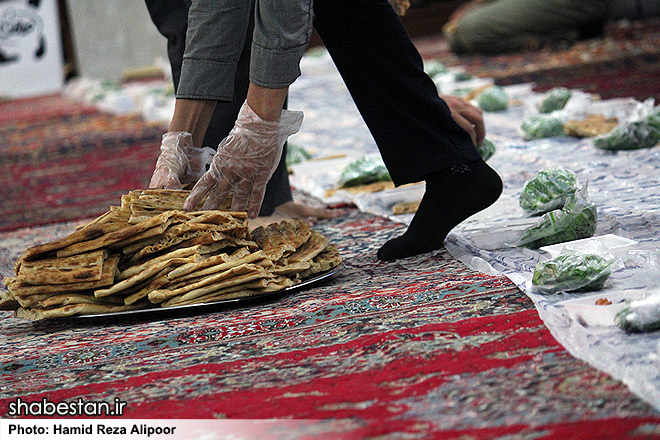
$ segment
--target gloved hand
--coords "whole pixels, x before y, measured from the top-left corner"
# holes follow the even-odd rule
[[[197,182],[206,170],[206,165],[211,162],[215,150],[207,147],[201,148],[193,146],[192,135],[187,132],[168,132],[163,135],[160,149],[161,153],[157,160],[156,167],[148,188],[180,189],[187,184]]]
[[[245,102],[241,108],[234,127],[229,134],[220,144],[208,170],[197,183],[184,203],[184,210],[194,210],[207,194],[208,196],[201,210],[216,209],[230,194],[233,196],[231,209],[237,211],[248,211],[249,218],[254,218],[258,215],[264,196],[267,183],[277,167],[287,138],[298,131],[302,123],[303,116],[302,112],[283,110],[278,121],[263,121]]]

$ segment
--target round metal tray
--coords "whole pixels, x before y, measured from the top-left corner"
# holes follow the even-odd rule
[[[339,272],[345,265],[341,264],[332,269],[305,280],[293,286],[274,292],[269,292],[248,297],[227,299],[204,303],[167,307],[155,307],[111,313],[77,315],[66,317],[48,318],[47,321],[106,322],[114,322],[122,320],[153,320],[185,316],[220,310],[235,307],[258,304],[280,298],[315,285]]]

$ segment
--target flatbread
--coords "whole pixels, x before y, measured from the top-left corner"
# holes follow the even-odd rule
[[[20,308],[15,311],[15,317],[30,320],[38,320],[54,318],[68,317],[78,315],[90,315],[106,313],[114,313],[142,309],[149,306],[149,302],[127,306],[128,305],[113,305],[91,304],[72,304],[52,309],[42,309],[34,308],[28,309]]]
[[[139,289],[124,298],[124,304],[128,305],[133,304],[137,302],[142,299],[147,298],[148,294],[153,291],[158,289],[166,285],[169,281],[167,277],[167,273],[169,272],[170,268],[165,268],[151,279],[146,285],[144,285]]]
[[[302,261],[307,261],[312,259],[326,248],[328,244],[328,239],[317,231],[312,231],[310,237],[305,244],[304,244],[294,253],[288,256],[287,259],[288,263],[294,263]]]
[[[306,223],[299,219],[293,219],[289,220],[284,220],[277,223],[273,223],[265,227],[259,227],[253,230],[251,234],[252,239],[265,251],[272,260],[276,261],[292,252],[308,241],[311,235],[311,231]]]
[[[82,253],[101,248],[110,246],[116,243],[121,242],[130,237],[134,237],[152,228],[167,226],[172,223],[185,221],[189,217],[185,212],[179,211],[168,211],[137,224],[106,234],[94,239],[71,244],[58,250],[57,253],[58,257],[64,257]]]
[[[254,265],[244,265],[229,270],[226,279],[209,284],[205,283],[195,283],[195,285],[200,284],[204,284],[188,291],[186,293],[178,295],[173,295],[162,305],[165,307],[171,306],[183,301],[187,301],[191,299],[197,298],[209,293],[219,291],[226,288],[244,284],[268,276],[267,272],[261,267]],[[149,298],[151,301],[151,294]]]
[[[195,297],[225,287],[233,286],[267,276],[266,271],[260,266],[253,264],[242,264],[230,268],[222,272],[207,277],[197,282],[191,283],[173,290],[158,290],[151,292],[148,296],[150,301],[156,303],[166,300],[179,295],[184,296],[191,292],[195,292],[187,297]]]
[[[309,269],[301,273],[300,276],[304,279],[310,278],[315,275],[321,273],[326,272],[334,268],[340,264],[342,260],[341,256],[335,245],[330,244],[324,251],[315,257],[312,261]]]
[[[224,271],[230,268],[244,264],[253,263],[260,260],[268,258],[264,251],[259,251],[251,253],[239,258],[230,258],[225,255],[214,256],[199,262],[195,262],[176,268],[168,274],[169,281],[180,281],[205,276]]]
[[[24,284],[67,284],[85,281],[97,281],[101,279],[103,268],[103,264],[108,255],[107,250],[98,250],[90,253],[77,255],[63,258],[55,258],[26,262],[21,265],[17,278]]]
[[[215,231],[217,226],[213,225],[201,224],[192,225],[188,223],[174,225],[171,227],[155,241],[137,250],[131,247],[123,250],[125,254],[133,253],[133,251],[137,251],[133,258],[135,260],[142,259],[154,254],[167,250],[179,244],[200,236],[209,234]]]
[[[117,298],[111,297],[102,299],[98,299],[89,294],[73,293],[65,293],[61,294],[53,295],[38,301],[33,307],[38,308],[48,308],[59,307],[72,304],[90,304],[113,305],[120,305],[124,304],[121,298]]]
[[[121,281],[108,288],[95,290],[93,295],[98,298],[119,293],[146,281],[147,280],[157,274],[162,270],[169,267],[185,264],[193,261],[192,256],[187,258],[176,258],[160,262],[150,266],[144,270],[129,278]]]
[[[19,302],[7,291],[0,291],[0,310],[5,310],[12,311],[18,309],[20,306]]]
[[[291,279],[283,277],[277,277],[273,279],[265,278],[239,285],[230,287],[198,297],[192,299],[175,301],[163,303],[163,307],[177,306],[216,302],[222,300],[251,297],[282,290],[295,284]]]
[[[99,288],[112,285],[118,270],[119,255],[111,255],[104,261],[101,279],[96,281],[88,281],[66,284],[51,284],[29,285],[24,285],[19,282],[12,282],[7,286],[13,296],[28,296],[37,294],[71,292],[74,292]]]
[[[120,271],[117,275],[116,280],[119,281],[127,279],[145,270],[150,266],[173,259],[190,257],[196,255],[200,256],[210,247],[199,245],[188,248],[177,249],[163,255],[156,257],[145,262],[128,267]],[[197,263],[194,259],[191,263]]]
[[[291,263],[290,264],[287,260],[286,264],[274,266],[271,271],[274,274],[286,276],[294,275],[298,273],[302,272],[310,268],[311,264],[309,261],[302,261]]]

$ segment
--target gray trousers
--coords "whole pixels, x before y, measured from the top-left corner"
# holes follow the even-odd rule
[[[247,95],[251,41],[253,25],[253,0],[145,0],[153,22],[168,41],[168,57],[171,64],[174,83],[178,98],[218,100],[203,142],[204,146],[216,147],[232,128],[240,108]],[[260,215],[271,215],[276,207],[293,199],[285,161],[286,143],[281,160],[268,183]],[[222,23],[213,32],[203,31],[205,25],[216,25]],[[192,31],[188,32],[189,13],[193,15]]]
[[[605,21],[610,15],[612,0],[492,0],[476,7],[468,12],[456,22],[448,25],[444,30],[451,49],[457,53],[479,52],[493,53],[537,48],[540,41],[550,37],[569,38],[577,38],[577,34],[582,27]]]

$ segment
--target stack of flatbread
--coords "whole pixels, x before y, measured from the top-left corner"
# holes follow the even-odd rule
[[[321,234],[309,228],[303,220],[293,219],[258,228],[249,234],[245,212],[215,211],[185,212],[181,208],[189,191],[139,190],[123,196],[121,206],[116,207],[62,239],[27,249],[15,263],[15,276],[4,279],[8,292],[0,292],[0,308],[14,310],[17,317],[34,320],[85,314],[113,313],[152,307],[166,307],[210,302],[227,299],[252,296],[275,291],[292,286],[316,274],[330,270],[342,261],[337,249]]]

